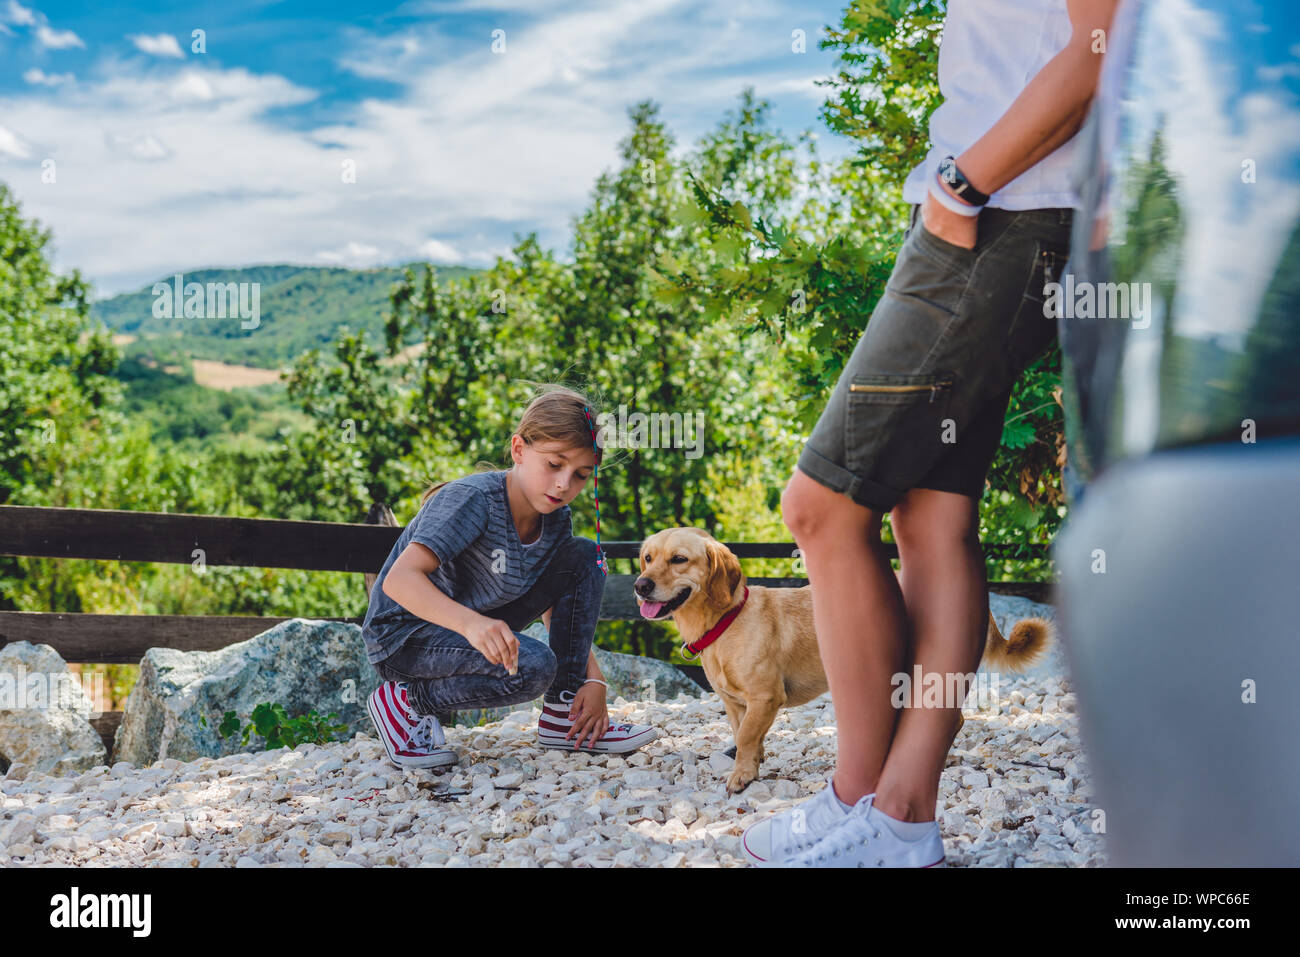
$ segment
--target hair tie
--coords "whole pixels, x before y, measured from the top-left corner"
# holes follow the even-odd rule
[[[593,448],[596,453],[597,461],[593,470],[594,491],[596,503],[596,537],[597,551],[596,566],[602,570],[607,576],[609,572],[608,564],[600,544],[600,526],[598,488],[598,471],[599,449],[596,443],[596,431],[588,407],[584,404],[584,412],[587,416],[592,436]]]

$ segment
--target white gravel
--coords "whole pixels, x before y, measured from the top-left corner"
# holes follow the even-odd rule
[[[728,798],[724,785],[731,732],[717,696],[628,703],[619,697],[610,708],[612,720],[649,721],[661,730],[660,739],[626,757],[563,753],[532,746],[538,711],[518,712],[485,728],[448,728],[448,744],[461,750],[461,765],[442,774],[393,768],[373,735],[359,734],[349,742],[182,763],[172,758],[141,769],[122,763],[62,778],[39,775],[25,781],[0,780],[0,865],[236,867],[255,866],[746,866],[737,846],[742,829],[763,813],[784,809],[821,789],[833,769],[836,736],[829,696],[781,713],[768,736],[761,778],[741,794]],[[1045,666],[1018,681],[999,675],[997,709],[968,712],[941,779],[939,816],[949,866],[1098,866],[1105,863],[1103,835],[1095,832],[1074,706],[1057,648]]]

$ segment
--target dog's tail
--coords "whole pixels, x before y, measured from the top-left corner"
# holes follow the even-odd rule
[[[996,671],[1020,672],[1036,663],[1047,649],[1052,641],[1053,628],[1048,620],[1037,617],[1029,617],[1016,622],[1008,636],[1004,639],[990,611],[983,662]]]

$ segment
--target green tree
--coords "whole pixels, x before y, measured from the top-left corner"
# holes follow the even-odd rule
[[[0,505],[16,497],[38,495],[64,444],[63,439],[121,393],[112,373],[119,357],[106,328],[90,322],[88,314],[88,290],[78,271],[63,276],[55,272],[45,253],[52,233],[25,219],[6,184],[0,183],[0,329],[5,345],[0,351]]]

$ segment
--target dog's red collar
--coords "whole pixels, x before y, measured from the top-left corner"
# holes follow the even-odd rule
[[[717,640],[739,613],[747,600],[749,591],[748,586],[746,586],[741,602],[727,613],[697,641],[684,645],[685,652],[689,652],[691,657],[698,657],[701,651]]]

